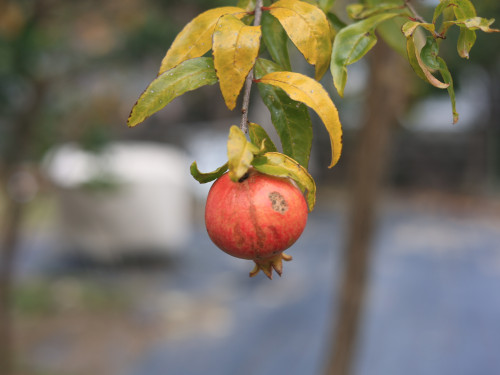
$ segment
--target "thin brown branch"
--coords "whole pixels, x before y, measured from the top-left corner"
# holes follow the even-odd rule
[[[412,18],[416,21],[418,21],[422,23],[428,23],[415,9],[411,3],[411,0],[404,0],[405,7],[409,10],[413,17]],[[446,39],[446,36],[442,33],[436,32],[432,32],[434,38]]]
[[[242,108],[242,116],[240,126],[241,130],[245,133],[249,132],[248,131],[248,111],[249,107],[251,90],[254,76],[253,68],[249,73],[246,79],[244,88],[244,92]],[[254,21],[254,26],[259,26],[261,22],[262,12],[263,0],[257,0],[254,15],[255,16]]]
[[[411,0],[404,0],[405,5],[408,10],[412,13],[414,19],[422,23],[426,23],[425,19],[417,12],[411,3]]]

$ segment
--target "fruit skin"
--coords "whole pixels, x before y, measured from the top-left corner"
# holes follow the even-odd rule
[[[205,221],[208,234],[211,239],[220,249],[235,257],[254,260],[257,267],[251,272],[250,276],[254,276],[259,270],[263,270],[268,277],[272,278],[272,268],[281,274],[281,260],[291,260],[291,257],[281,253],[293,244],[301,235],[306,225],[308,212],[307,204],[301,192],[290,180],[263,174],[251,168],[246,175],[237,182],[231,181],[227,173],[218,179],[212,186],[208,195],[205,210]]]

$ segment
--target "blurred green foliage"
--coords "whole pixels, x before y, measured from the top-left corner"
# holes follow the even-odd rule
[[[96,312],[103,311],[113,311],[125,309],[130,302],[128,297],[121,291],[110,286],[106,286],[100,283],[89,280],[72,278],[61,278],[56,280],[38,280],[25,283],[20,283],[13,292],[14,299],[13,308],[16,313],[23,315],[40,316],[69,311]]]
[[[34,123],[29,134],[22,135],[31,139],[26,155],[29,159],[38,159],[54,144],[63,141],[79,141],[88,149],[98,149],[123,127],[127,114],[124,109],[123,85],[136,86],[136,77],[126,78],[129,71],[140,71],[139,67],[151,61],[160,61],[177,33],[189,20],[207,8],[220,5],[225,2],[203,0],[173,3],[169,1],[109,0],[102,1],[90,0],[71,2],[60,0],[19,0],[0,3],[0,155],[3,160],[13,151],[9,148],[21,121]]]

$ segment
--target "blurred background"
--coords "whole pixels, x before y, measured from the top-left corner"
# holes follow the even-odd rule
[[[353,235],[351,213],[357,198],[350,182],[358,167],[362,129],[377,115],[370,104],[374,67],[387,62],[383,51],[350,67],[345,98],[336,96],[329,74],[322,82],[336,102],[344,128],[344,152],[338,167],[328,170],[330,147],[326,131],[315,116],[311,172],[318,184],[318,204],[302,237],[289,251],[295,260],[285,264],[283,277],[270,281],[262,275],[249,280],[251,262],[231,258],[216,248],[206,234],[203,221],[204,200],[210,186],[200,185],[189,175],[189,164],[195,159],[201,171],[211,171],[225,162],[228,128],[239,123],[238,111],[228,112],[216,85],[188,93],[134,129],[125,127],[128,114],[140,94],[156,75],[162,58],[175,36],[187,22],[206,9],[231,4],[220,0],[163,1],[159,0],[89,0],[74,2],[55,0],[0,1],[0,238],[2,247],[1,312],[0,347],[7,356],[0,360],[0,374],[50,375],[231,374],[322,374],[330,360],[345,249]],[[387,126],[388,136],[382,152],[367,153],[380,175],[371,191],[373,228],[366,236],[370,251],[366,289],[351,373],[362,375],[492,374],[500,372],[500,132],[500,54],[498,35],[480,34],[467,62],[456,54],[456,32],[442,43],[442,53],[454,77],[460,121],[453,126],[448,94],[416,80],[401,57],[394,57],[398,70],[387,80],[400,83],[400,102]],[[254,88],[249,119],[270,129],[270,119]],[[494,0],[486,0],[474,5],[482,17],[499,18],[500,4]],[[304,59],[290,46],[295,69],[308,72]],[[426,20],[432,18],[433,1],[416,3]],[[340,1],[335,6],[342,10],[347,3]]]

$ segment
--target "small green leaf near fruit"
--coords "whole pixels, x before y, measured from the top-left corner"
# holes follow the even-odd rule
[[[199,171],[196,161],[195,161],[191,164],[190,169],[191,175],[201,184],[210,182],[215,180],[219,178],[225,173],[227,172],[228,168],[228,163],[226,163],[222,166],[211,172],[204,173]]]
[[[278,151],[274,143],[263,127],[257,124],[253,123],[249,123],[248,131],[251,142],[255,145],[263,145],[263,151],[268,152],[273,152]]]

